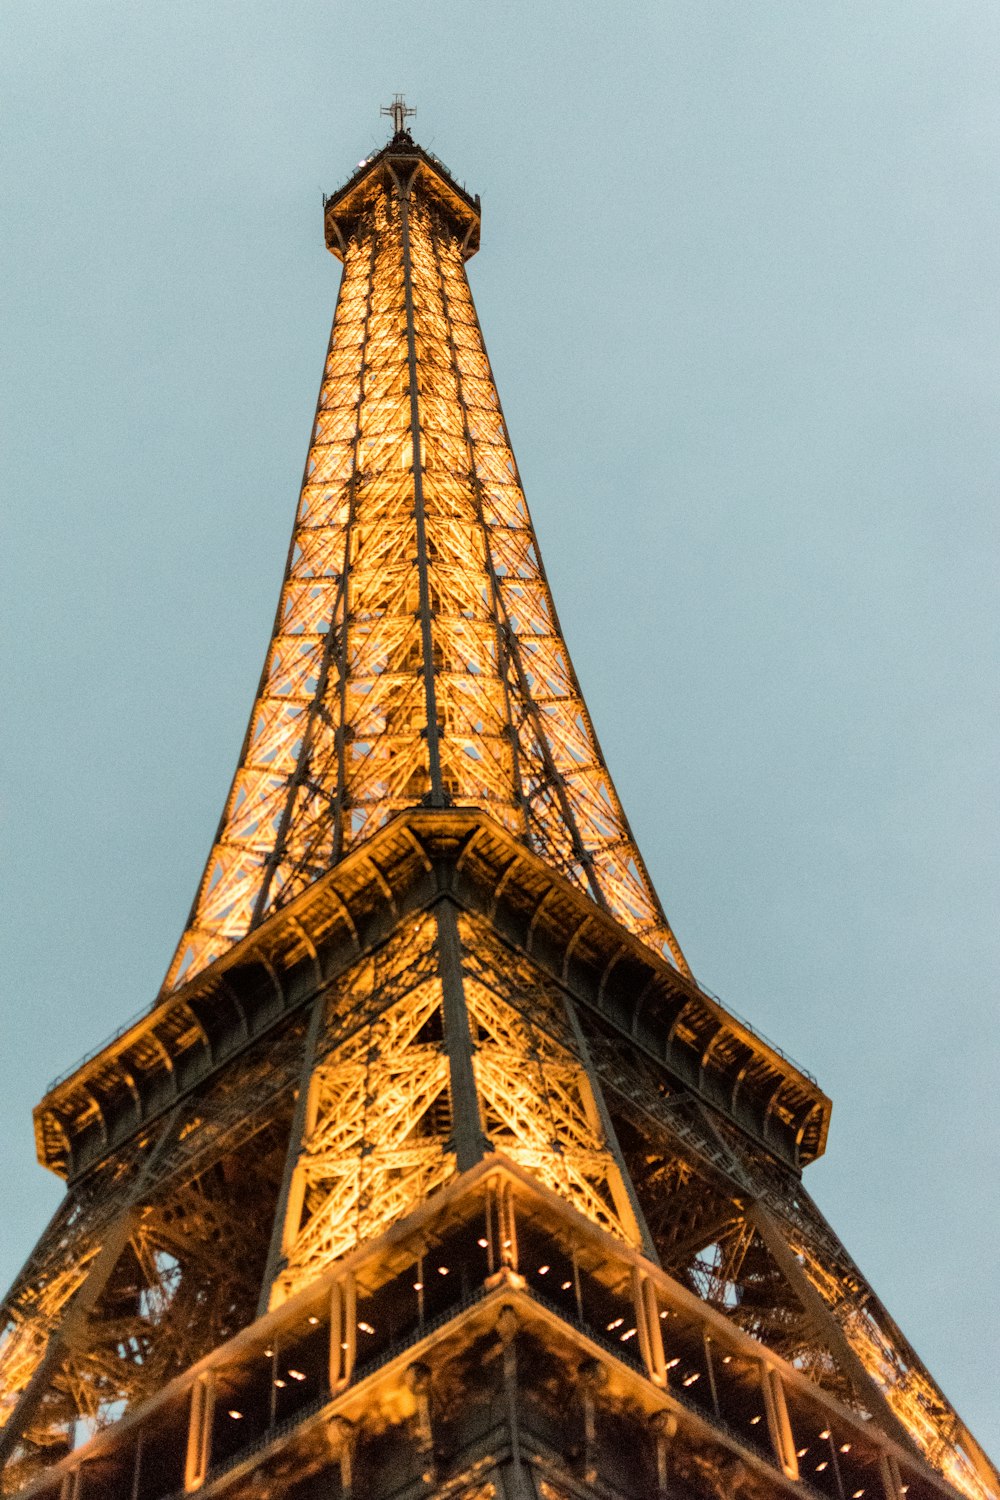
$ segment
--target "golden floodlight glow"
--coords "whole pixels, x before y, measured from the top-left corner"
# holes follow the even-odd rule
[[[273,633],[240,762],[188,924],[164,985],[169,991],[193,976],[397,813],[420,804],[481,807],[583,888],[621,923],[686,973],[686,964],[645,871],[597,742],[559,627],[466,276],[463,240],[440,205],[434,172],[422,165],[404,192],[395,173],[373,169],[343,252],[344,270],[289,557]]]

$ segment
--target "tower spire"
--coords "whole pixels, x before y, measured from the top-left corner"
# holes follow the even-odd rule
[[[326,204],[327,244],[345,264],[289,556],[272,638],[234,782],[166,989],[189,979],[401,811],[417,805],[482,808],[684,973],[687,966],[646,871],[604,760],[558,623],[465,271],[465,262],[478,245],[479,205],[404,132],[410,109],[398,95],[391,106],[394,139]]]

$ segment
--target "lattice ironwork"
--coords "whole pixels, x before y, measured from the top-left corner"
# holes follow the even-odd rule
[[[317,1278],[349,1250],[403,1218],[456,1173],[460,1110],[468,1110],[481,1151],[500,1151],[564,1197],[592,1221],[635,1244],[641,1239],[623,1177],[564,998],[531,963],[505,952],[483,923],[459,919],[460,963],[449,975],[450,953],[439,915],[406,923],[383,949],[348,973],[323,1002],[323,1019],[303,1084],[305,1107],[281,1234],[281,1258],[270,1299],[274,1306]],[[449,1044],[444,992],[450,981],[458,986],[460,1039]],[[464,1048],[470,1048],[475,1095],[462,1098],[455,1076]]]
[[[270,646],[239,766],[186,931],[167,977],[168,990],[187,980],[400,810],[422,803],[478,805],[533,847],[682,970],[687,968],[642,863],[602,756],[559,628],[466,277],[463,255],[468,229],[443,210],[434,190],[441,173],[411,151],[390,149],[368,175],[363,201],[343,250],[344,270],[289,559]]]
[[[99,1430],[243,1326],[255,1314],[291,1114],[290,1095],[301,1069],[303,1033],[297,1021],[263,1048],[258,1047],[161,1119],[157,1128],[140,1134],[73,1186],[4,1303],[0,1350],[0,1431],[16,1414],[21,1442],[4,1472],[0,1492],[12,1493],[41,1466],[80,1441],[82,1432]],[[244,1209],[247,1199],[256,1206],[249,1220]]]
[[[336,989],[326,1004],[327,1022],[317,1042],[315,1061],[303,1086],[309,1091],[302,1136],[282,1232],[283,1269],[274,1287],[272,1303],[279,1302],[314,1279],[357,1243],[372,1238],[416,1207],[455,1172],[455,1156],[450,1148],[451,1114],[448,1057],[443,1043],[442,988],[434,960],[434,921],[408,925],[386,950]],[[366,995],[359,1015],[353,999],[362,987]]]
[[[801,1179],[683,1091],[671,1095],[657,1070],[622,1044],[600,1036],[591,1042],[599,1077],[615,1094],[636,1134],[630,1141],[627,1125],[620,1127],[630,1171],[664,1265],[706,1300],[846,1402],[870,1414],[884,1403],[885,1411],[957,1490],[974,1500],[986,1500],[994,1492],[970,1435],[803,1187]]]
[[[493,1147],[526,1168],[605,1229],[637,1244],[641,1236],[600,1111],[593,1081],[568,1012],[566,996],[533,964],[501,944],[485,924],[465,917],[459,922],[467,1008],[475,1045],[474,1066],[487,1138]]]
[[[88,1270],[100,1251],[112,1223],[126,1211],[151,1143],[148,1138],[134,1141],[129,1150],[102,1165],[75,1192],[66,1196],[5,1300],[0,1335],[0,1427],[5,1423],[44,1356],[63,1312],[86,1279]]]

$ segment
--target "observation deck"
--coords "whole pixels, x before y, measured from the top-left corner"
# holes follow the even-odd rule
[[[346,248],[365,212],[378,194],[405,184],[409,190],[416,184],[442,211],[456,232],[461,245],[463,258],[467,260],[478,251],[480,243],[481,209],[479,195],[472,196],[456,180],[440,160],[414,143],[407,130],[396,135],[386,147],[361,163],[353,176],[333,195],[324,199],[326,246],[340,260],[344,259]]]
[[[361,956],[379,946],[404,916],[430,909],[443,898],[490,921],[500,936],[529,955],[609,1037],[625,1038],[662,1071],[664,1089],[694,1093],[788,1165],[799,1170],[825,1150],[831,1103],[812,1077],[623,928],[559,873],[478,809],[415,809],[399,816],[174,994],[166,996],[51,1088],[34,1111],[37,1150],[41,1164],[71,1179],[120,1146],[311,999]]]

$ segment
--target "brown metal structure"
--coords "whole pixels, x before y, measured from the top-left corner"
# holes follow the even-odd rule
[[[0,1490],[47,1500],[165,1500],[171,1497],[448,1497],[452,1500],[762,1499],[800,1493],[812,1500],[1000,1500],[1000,1478],[803,1189],[801,1171],[824,1150],[831,1105],[814,1080],[694,982],[653,890],[600,752],[555,616],[466,278],[465,262],[479,245],[480,205],[413,139],[397,97],[394,136],[325,206],[327,243],[345,266],[276,623],[236,775],[185,932],[156,1005],[51,1088],[35,1113],[39,1159],[68,1180],[67,1197],[8,1295],[0,1325]]]

